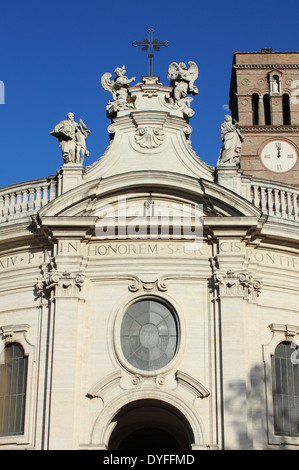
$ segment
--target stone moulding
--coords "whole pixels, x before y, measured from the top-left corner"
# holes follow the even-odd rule
[[[26,338],[26,334],[27,334],[30,328],[30,326],[26,324],[23,324],[19,325],[7,325],[0,327],[0,336],[5,343],[11,343],[16,341],[17,336],[21,334],[22,335]]]
[[[121,379],[125,378],[126,376],[130,378],[131,387],[135,388],[141,386],[149,391],[149,392],[157,387],[159,388],[165,386],[167,381],[165,375],[158,374],[154,377],[148,377],[135,374],[131,377],[123,374],[122,370],[115,370],[99,381],[87,391],[86,397],[90,399],[97,398],[101,398],[104,404],[105,395],[112,387],[119,386],[124,390],[128,390],[126,386],[121,386]],[[210,394],[209,390],[205,387],[197,380],[183,371],[177,370],[174,376],[175,381],[191,392],[195,399],[200,398],[202,399],[208,397]]]
[[[46,273],[42,279],[38,280],[36,284],[36,288],[38,292],[45,291],[49,291],[53,289],[57,286],[63,289],[67,289],[70,287],[77,287],[80,291],[83,285],[85,276],[82,272],[71,273],[67,271],[61,272],[52,270]]]
[[[168,289],[168,285],[166,283],[164,276],[161,276],[160,278],[150,281],[146,281],[141,279],[137,276],[132,276],[132,278],[134,278],[133,282],[130,284],[128,288],[130,292],[136,292],[142,289],[147,292],[152,292],[150,291],[156,290],[164,292]]]
[[[178,370],[175,375],[177,382],[185,387],[192,392],[195,396],[195,398],[202,398],[202,399],[207,397],[211,394],[210,393],[201,383],[189,375],[185,373],[182,371]]]
[[[297,69],[299,68],[299,64],[234,64],[233,68],[238,69]]]
[[[261,279],[255,278],[252,273],[246,271],[236,272],[231,270],[227,271],[221,271],[217,270],[214,274],[214,281],[215,285],[219,288],[219,296],[242,296],[246,299],[257,298],[261,291],[262,287],[262,283]]]
[[[164,140],[165,140],[165,136],[163,128],[146,126],[147,127],[140,127],[136,130],[135,135],[135,139],[138,144],[143,148],[149,148],[147,149],[156,148],[163,144]]]

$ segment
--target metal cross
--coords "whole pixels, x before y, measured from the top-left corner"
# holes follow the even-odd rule
[[[141,46],[143,51],[148,51],[149,67],[149,76],[153,76],[153,52],[155,51],[159,51],[161,46],[163,46],[168,47],[170,43],[168,41],[160,42],[156,39],[153,38],[154,29],[150,29],[146,32],[148,32],[148,38],[144,39],[144,41],[142,42],[134,41],[132,44],[134,47]]]

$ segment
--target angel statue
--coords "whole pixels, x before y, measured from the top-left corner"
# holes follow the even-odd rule
[[[175,62],[171,63],[168,69],[168,78],[170,81],[170,85],[173,89],[172,95],[170,99],[170,102],[177,107],[183,108],[183,112],[187,117],[191,117],[194,115],[194,111],[190,107],[190,102],[194,99],[186,96],[189,94],[194,95],[198,94],[198,88],[194,85],[194,81],[198,78],[198,68],[196,63],[192,61],[188,61],[189,70],[185,63],[181,62],[179,64]]]
[[[74,114],[70,112],[67,115],[67,119],[62,121],[56,125],[54,129],[50,134],[58,139],[64,161],[64,163],[74,163],[83,164],[84,158],[85,156],[89,156],[89,152],[86,147],[86,140],[90,132],[82,120],[78,123],[74,121]]]
[[[131,96],[129,92],[129,84],[134,81],[135,81],[136,77],[129,79],[125,76],[126,71],[125,66],[116,68],[114,72],[116,76],[114,80],[111,80],[112,75],[109,73],[105,73],[101,78],[101,83],[103,88],[111,93],[114,101],[109,101],[106,108],[108,116],[114,115],[117,111],[134,107],[134,100]]]

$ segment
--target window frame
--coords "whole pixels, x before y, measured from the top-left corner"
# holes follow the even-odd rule
[[[136,296],[128,302],[125,302],[116,314],[114,323],[113,344],[115,355],[120,366],[127,371],[136,375],[147,377],[154,377],[163,374],[173,368],[175,363],[177,365],[179,360],[182,355],[183,348],[182,343],[184,343],[183,339],[184,335],[184,323],[182,315],[172,298],[168,300],[167,295],[161,296],[154,293],[152,294],[143,294]],[[162,368],[153,370],[146,370],[140,369],[130,364],[124,355],[121,344],[121,327],[124,316],[130,306],[141,300],[149,300],[159,302],[163,304],[171,311],[175,318],[177,329],[177,344],[176,351],[172,359],[165,365]]]
[[[32,398],[31,387],[33,379],[33,371],[35,348],[27,339],[27,334],[30,327],[29,325],[7,325],[5,326],[0,326],[0,339],[4,342],[4,346],[13,343],[19,344],[23,349],[24,355],[27,359],[27,374],[25,390],[24,420],[23,434],[15,434],[0,436],[0,450],[1,446],[20,445],[30,445],[30,437],[31,427],[30,416],[32,405]]]
[[[283,435],[278,434],[275,432],[274,421],[274,402],[273,391],[272,358],[275,354],[276,349],[279,344],[285,342],[295,342],[299,345],[299,326],[280,324],[271,324],[269,327],[273,334],[271,340],[268,344],[263,346],[263,358],[265,371],[266,391],[266,413],[268,437],[268,444],[283,445],[291,445],[299,446],[299,436]]]

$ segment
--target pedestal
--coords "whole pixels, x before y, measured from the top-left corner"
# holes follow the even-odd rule
[[[241,190],[241,176],[242,172],[238,166],[234,165],[218,165],[216,168],[216,173],[217,183],[222,186],[231,190],[239,194],[240,194]]]
[[[61,168],[62,184],[62,193],[64,193],[78,186],[82,183],[83,172],[84,168],[81,164],[70,163],[66,163],[68,164],[64,164]]]

